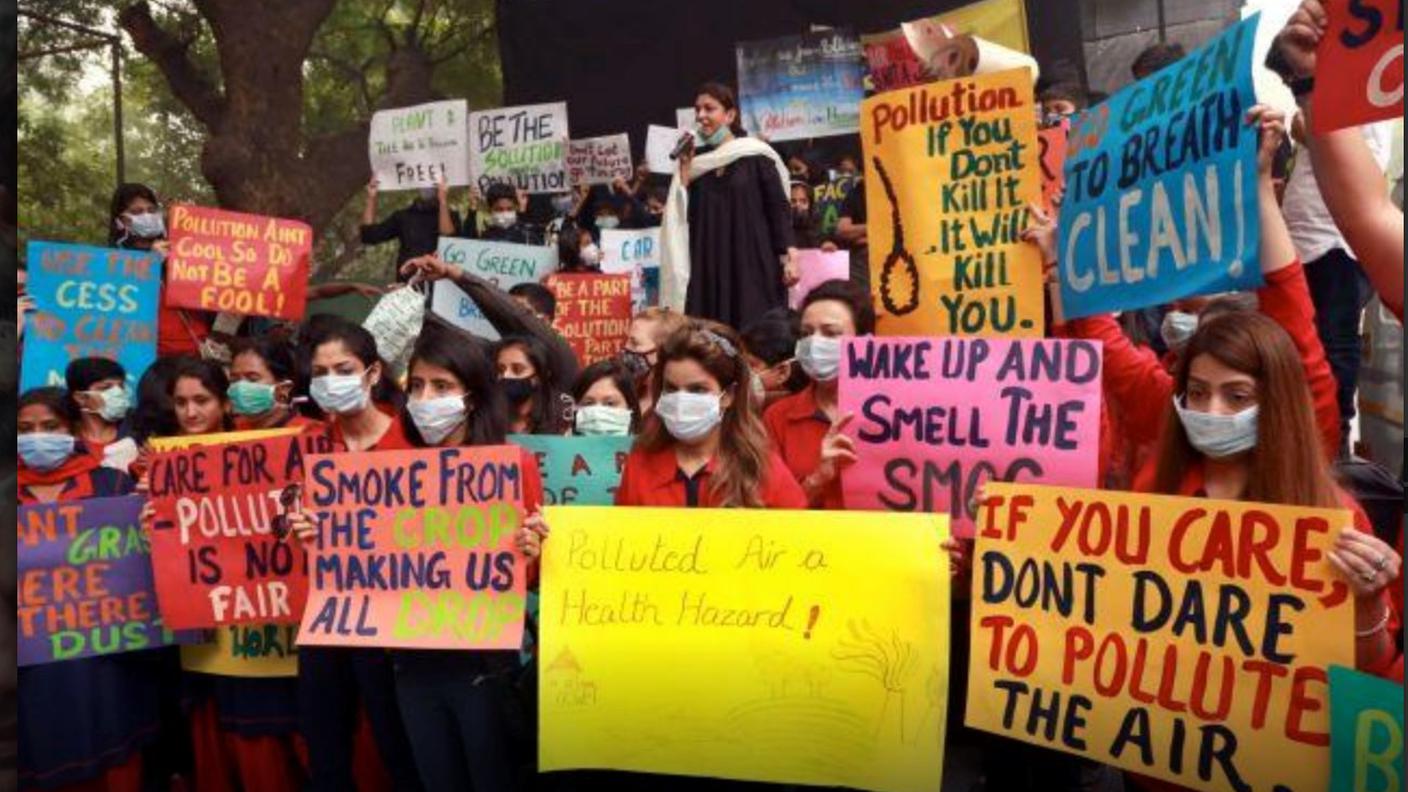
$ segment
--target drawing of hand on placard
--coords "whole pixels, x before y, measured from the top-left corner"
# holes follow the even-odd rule
[[[914,311],[919,306],[919,273],[914,257],[904,246],[903,227],[896,192],[880,158],[875,156],[873,162],[891,206],[891,220],[893,235],[891,250],[883,264],[880,279],[880,296],[884,307],[891,315],[900,316]],[[895,296],[895,268],[902,265],[909,282],[909,291],[907,296],[902,293],[898,300]]]
[[[878,738],[885,729],[887,719],[894,718],[898,741],[903,743],[905,739],[906,702],[908,678],[914,669],[914,656],[912,644],[892,632],[888,639],[876,633],[867,621],[848,620],[849,639],[843,637],[831,654],[844,671],[869,676],[883,687],[885,696],[874,732]]]

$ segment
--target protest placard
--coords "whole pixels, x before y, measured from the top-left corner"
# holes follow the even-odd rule
[[[1059,125],[1042,128],[1038,133],[1039,161],[1041,169],[1042,205],[1049,214],[1056,207],[1055,198],[1064,188],[1064,164],[1066,156],[1069,131],[1069,120],[1063,119]]]
[[[149,474],[149,494],[156,512],[151,533],[153,566],[162,617],[172,629],[205,628],[228,624],[296,622],[301,616],[307,588],[307,566],[301,542],[275,534],[274,521],[297,504],[307,454],[330,450],[330,440],[319,432],[253,439],[234,433],[183,449],[158,451],[152,458]]]
[[[442,178],[447,185],[465,185],[469,183],[467,136],[468,109],[466,100],[458,99],[376,111],[370,121],[369,152],[372,172],[382,190],[402,190],[435,186]]]
[[[543,482],[545,503],[552,505],[611,505],[628,455],[635,439],[630,436],[565,436],[516,434],[508,436],[509,441],[535,454]]]
[[[738,42],[735,47],[742,124],[752,133],[775,142],[855,133],[858,127],[857,107],[863,97],[861,51],[859,39],[849,30],[833,29],[758,41]]]
[[[313,238],[311,226],[299,221],[174,203],[169,209],[170,243],[163,301],[173,307],[300,320],[304,315]]]
[[[1404,50],[1403,3],[1399,0],[1331,0],[1324,4],[1328,19],[1327,29],[1317,48],[1315,69],[1318,79],[1311,96],[1311,125],[1314,132],[1320,134],[1346,127],[1403,117],[1404,108]]]
[[[626,133],[569,141],[566,162],[569,183],[574,186],[582,185],[609,184],[617,178],[630,180],[633,176],[629,139]]]
[[[810,291],[817,286],[829,280],[850,280],[850,257],[847,251],[825,251],[818,249],[799,249],[797,253],[799,276],[798,282],[789,288],[788,297],[789,307],[795,310],[800,310],[802,302]]]
[[[816,219],[818,232],[823,236],[829,236],[834,232],[844,209],[844,204],[852,189],[856,187],[858,180],[854,175],[842,174],[813,188],[813,213]]]
[[[1040,337],[1045,329],[1041,256],[1036,247],[1019,239],[1028,221],[1028,204],[1039,200],[1041,187],[1031,73],[1023,68],[977,77],[943,81],[877,95],[863,102],[861,135],[864,153],[871,284],[877,300],[879,332],[884,335],[1012,335]]]
[[[1244,115],[1256,101],[1250,72],[1258,14],[1230,27],[1176,63],[1125,88],[1079,116],[1071,129],[1064,168],[1065,194],[1060,213],[1060,314],[1069,318],[1167,303],[1189,295],[1250,289],[1260,285],[1257,151],[1258,129],[1245,123]]]
[[[50,385],[64,386],[67,363],[82,357],[103,357],[118,361],[125,370],[129,389],[134,389],[137,381],[156,357],[157,310],[161,286],[162,262],[158,255],[148,252],[30,240],[27,244],[27,290],[35,304],[35,311],[27,318],[19,391]]]
[[[939,546],[948,533],[944,516],[825,512],[556,506],[544,511],[553,535],[544,543],[541,606],[539,769],[598,768],[889,791],[930,790],[939,788],[947,704],[949,636],[949,577]]]
[[[1341,530],[1353,524],[1349,511],[994,482],[987,486],[975,544],[967,725],[1192,788],[1208,790],[1319,789],[1330,772],[1328,666],[1354,662],[1354,598],[1325,556]]]
[[[677,170],[678,162],[669,156],[685,132],[681,129],[655,125],[647,126],[645,153],[646,164],[652,173],[667,175],[673,175]]]
[[[443,236],[439,238],[437,255],[445,261],[455,265],[470,273],[484,278],[505,291],[520,283],[536,282],[557,267],[557,249],[544,246],[485,241]],[[435,282],[432,293],[431,309],[435,314],[474,335],[491,340],[499,339],[500,335],[469,295],[450,280],[446,279]]]
[[[178,635],[165,628],[158,613],[149,557],[150,549],[138,518],[145,500],[137,495],[17,507],[18,578],[16,612],[18,630],[17,665],[23,666],[160,647],[178,642]]]
[[[675,108],[675,116],[676,128],[679,130],[691,130],[695,128],[696,124],[696,108],[692,107]]]
[[[154,451],[162,452],[187,449],[199,446],[206,446],[234,442],[245,442],[297,435],[303,431],[298,427],[278,427],[269,429],[248,430],[239,432],[225,432],[196,435],[177,435],[149,438],[147,442]]]
[[[1404,720],[1404,685],[1341,666],[1330,666],[1329,671],[1330,748],[1331,760],[1329,792],[1366,792],[1373,790],[1400,792],[1405,789],[1404,756],[1405,741]]]
[[[519,649],[522,641],[526,584],[525,562],[515,549],[512,537],[525,516],[522,452],[515,446],[479,446],[317,456],[308,460],[308,507],[317,524],[318,536],[312,555],[312,583],[299,634],[300,645],[361,646],[433,649]]]
[[[606,273],[631,275],[632,310],[637,313],[645,308],[658,302],[658,281],[660,261],[660,227],[642,229],[605,229],[601,230],[600,245],[602,253],[601,271]],[[652,280],[655,285],[653,292],[651,286]]]
[[[1020,52],[1029,52],[1028,34],[1024,3],[1020,0],[982,0],[956,9],[909,23],[911,27],[931,28],[944,25],[957,34],[969,34]],[[902,30],[896,29],[884,33],[861,36],[861,42],[865,53],[867,87],[871,93],[918,85],[929,80],[919,59]]]
[[[632,313],[632,279],[630,275],[597,273],[561,274],[549,275],[544,284],[556,297],[556,310],[552,325],[572,347],[579,361],[584,367],[597,361],[614,357],[627,341]]]
[[[566,102],[550,103],[491,109],[471,112],[469,118],[469,168],[471,177],[482,193],[486,193],[491,184],[503,182],[530,193],[566,192],[569,188],[565,159],[569,134]]]
[[[297,624],[249,624],[224,626],[212,631],[210,642],[181,646],[181,665],[184,670],[214,675],[257,678],[294,677],[298,674],[296,641]]]
[[[1098,470],[1102,355],[1099,342],[1080,340],[1029,339],[887,338],[849,338],[843,351],[839,387],[839,411],[855,415],[845,431],[854,438],[857,461],[842,471],[843,495],[848,509],[943,512],[951,515],[955,536],[972,535],[975,496],[986,481],[1029,481],[1076,486],[1096,486]]]

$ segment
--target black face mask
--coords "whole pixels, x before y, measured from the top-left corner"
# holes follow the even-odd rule
[[[531,398],[535,390],[532,378],[501,378],[499,382],[510,404],[519,405]]]
[[[633,350],[624,349],[619,353],[618,358],[634,378],[638,379],[650,371],[652,367],[646,355]]]

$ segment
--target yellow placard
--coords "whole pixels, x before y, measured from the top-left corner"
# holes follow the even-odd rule
[[[889,791],[936,790],[940,783],[948,684],[949,582],[940,542],[948,535],[947,515],[604,507],[549,507],[544,513],[552,529],[542,560],[539,769],[598,768]]]
[[[196,446],[213,445],[225,443],[244,442],[296,434],[302,431],[302,427],[280,427],[277,428],[193,435],[158,437],[150,438],[149,443],[153,450],[159,452],[182,450]]]
[[[295,643],[298,628],[297,624],[251,624],[223,626],[213,631],[213,639],[209,643],[182,645],[181,650],[181,666],[188,671],[227,676],[264,678],[297,676],[297,647]]]
[[[1018,239],[1028,220],[1029,204],[1041,198],[1041,181],[1032,77],[1026,68],[935,82],[879,94],[863,101],[861,109],[871,282],[879,313],[879,332],[884,335],[1007,336],[1041,337],[1044,332],[1041,256],[1035,246]]]
[[[1354,665],[1354,597],[1323,555],[1353,518],[1347,511],[990,482],[979,518],[974,560],[971,662],[966,714],[968,725],[1186,786],[1206,790],[1322,788],[1329,775],[1329,665]]]

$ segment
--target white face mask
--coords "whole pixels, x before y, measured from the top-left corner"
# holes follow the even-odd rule
[[[655,404],[655,411],[671,436],[678,440],[688,442],[700,439],[708,435],[722,420],[721,394],[711,393],[700,394],[677,391],[662,395]]]
[[[1199,317],[1195,314],[1179,311],[1169,311],[1163,318],[1160,329],[1160,335],[1167,346],[1171,349],[1181,348],[1191,337],[1199,326]]]
[[[601,259],[601,252],[599,247],[595,244],[590,244],[581,248],[579,252],[580,257],[583,263],[589,265],[597,265]]]
[[[616,229],[619,225],[619,218],[612,215],[605,215],[596,217],[596,224],[599,229]]]
[[[370,394],[362,374],[337,375],[330,374],[311,379],[309,394],[322,410],[331,414],[346,414],[359,412],[367,406],[370,401]]]
[[[1195,411],[1184,407],[1182,398],[1174,396],[1174,406],[1192,446],[1209,458],[1220,459],[1236,455],[1256,447],[1258,434],[1258,406],[1253,406],[1233,415],[1227,416]]]
[[[576,434],[586,436],[624,436],[630,433],[632,414],[629,409],[604,405],[585,405],[577,408],[574,419]]]
[[[510,227],[516,223],[517,219],[517,213],[512,211],[501,211],[497,212],[491,212],[490,219],[491,224],[497,227],[505,229]]]
[[[436,398],[408,401],[407,411],[420,434],[426,442],[433,445],[438,444],[465,422],[468,412],[464,396],[453,395]]]
[[[801,339],[797,342],[795,356],[798,363],[809,377],[818,382],[833,382],[839,374],[842,344],[842,339],[838,337],[828,337],[814,334]]]
[[[750,383],[750,388],[756,403],[760,406],[765,402],[767,393],[765,382],[759,373],[755,371],[751,372]]]
[[[85,412],[95,413],[105,421],[109,423],[119,423],[129,411],[131,406],[131,400],[125,387],[119,386],[100,391],[87,391],[90,396],[100,401],[97,410],[84,409]]]

